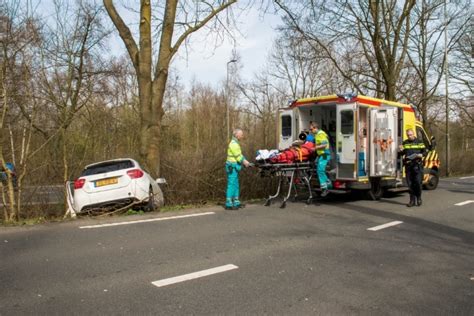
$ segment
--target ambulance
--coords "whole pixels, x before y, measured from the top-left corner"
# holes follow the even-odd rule
[[[332,156],[331,162],[328,166],[328,173],[335,191],[365,190],[372,199],[379,199],[386,190],[396,191],[406,189],[402,160],[398,154],[398,148],[406,137],[406,130],[411,128],[424,143],[428,152],[424,159],[424,171],[423,188],[433,190],[438,186],[440,161],[436,149],[434,137],[429,138],[421,123],[417,118],[417,109],[411,105],[354,94],[345,94],[313,97],[299,99],[289,102],[289,107],[278,110],[277,138],[278,142],[278,148],[282,150],[289,147],[308,129],[311,122],[318,123],[320,128],[328,134]]]

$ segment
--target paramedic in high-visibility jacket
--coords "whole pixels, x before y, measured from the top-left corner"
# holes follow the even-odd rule
[[[423,158],[427,151],[424,143],[416,137],[414,132],[411,128],[406,130],[407,139],[403,141],[402,145],[399,146],[399,154],[404,156],[403,162],[405,167],[406,182],[409,188],[410,200],[406,206],[411,207],[416,205],[421,207],[422,203],[421,195],[422,193],[423,167]]]
[[[240,129],[235,129],[233,132],[233,137],[229,144],[227,152],[227,159],[225,167],[226,167],[227,181],[226,199],[225,208],[227,210],[236,210],[242,206],[242,205],[239,199],[239,195],[240,191],[239,186],[239,173],[243,164],[246,168],[250,166],[250,164],[242,154],[242,153],[239,141],[243,138],[243,131]]]
[[[320,185],[322,191],[321,196],[325,197],[328,193],[328,189],[332,189],[332,184],[328,177],[326,173],[326,169],[327,165],[331,158],[330,151],[330,147],[329,143],[328,136],[324,131],[320,129],[317,123],[312,122],[310,125],[310,131],[314,134],[315,142],[315,149],[318,156],[316,162],[316,169]]]

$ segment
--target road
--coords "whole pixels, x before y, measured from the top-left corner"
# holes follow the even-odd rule
[[[312,315],[319,314],[474,315],[474,177],[443,179],[436,191],[424,191],[424,206],[411,208],[404,207],[408,198],[406,193],[384,198],[380,201],[356,200],[348,196],[335,196],[307,205],[302,202],[288,203],[284,210],[275,205],[267,207],[255,204],[238,211],[225,211],[217,207],[171,213],[94,219],[84,218],[73,221],[33,226],[0,229],[0,315],[37,314],[59,315],[70,314],[102,315],[107,314],[204,315],[245,314]]]

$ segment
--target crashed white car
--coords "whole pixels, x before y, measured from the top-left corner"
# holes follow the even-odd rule
[[[158,183],[164,183],[163,179],[154,180],[148,173],[141,168],[137,161],[129,158],[123,158],[91,164],[85,167],[79,178],[74,181],[73,205],[76,213],[81,213],[99,209],[111,209],[123,207],[127,205],[138,206],[150,210],[154,210],[163,205],[163,195]]]

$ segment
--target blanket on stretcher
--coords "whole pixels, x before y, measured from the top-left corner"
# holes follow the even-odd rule
[[[291,147],[279,152],[276,150],[261,150],[257,151],[256,162],[282,163],[289,163],[309,161],[310,159],[314,158],[315,154],[315,144],[309,141],[303,142],[305,143],[295,142]]]

